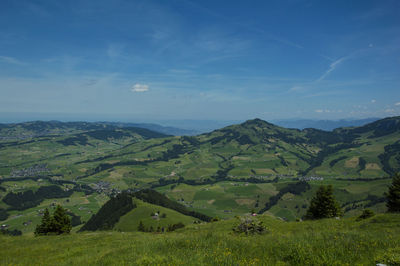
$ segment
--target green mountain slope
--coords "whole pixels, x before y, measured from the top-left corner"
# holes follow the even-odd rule
[[[0,207],[5,223],[29,230],[18,223],[37,221],[36,208],[47,206],[58,199],[44,199],[39,205],[22,211],[21,215],[3,200],[10,193],[37,191],[43,186],[56,185],[65,190],[73,190],[70,200],[78,203],[69,207],[86,222],[90,212],[95,213],[109,196],[121,190],[153,188],[186,205],[189,209],[212,216],[229,217],[246,213],[253,209],[258,212],[271,200],[273,204],[267,211],[275,215],[291,220],[302,216],[312,193],[318,185],[331,182],[338,187],[337,196],[347,215],[355,214],[366,205],[379,212],[384,210],[383,193],[390,182],[389,175],[400,170],[400,116],[379,120],[361,127],[341,128],[330,132],[313,129],[296,130],[279,127],[259,119],[250,120],[241,124],[229,126],[209,133],[196,136],[171,137],[141,129],[129,128],[114,128],[110,126],[86,123],[33,122],[22,125],[1,127],[0,132],[12,132],[12,136],[21,136],[20,131],[40,134],[12,140],[4,138],[0,140]],[[301,179],[311,184],[311,189],[298,194],[281,192],[291,183],[296,183]],[[86,195],[91,201],[87,209],[83,199],[77,200],[77,195]]]
[[[147,230],[151,227],[155,230],[158,228],[166,230],[168,226],[173,224],[182,223],[185,225],[191,224],[198,219],[188,216],[184,215],[176,211],[156,205],[145,202],[138,199],[134,199],[134,203],[138,206],[120,218],[118,223],[114,226],[114,230],[128,232],[138,231],[138,227],[140,222],[142,222]]]
[[[399,170],[399,146],[400,132],[397,128],[400,118],[396,117],[378,121],[363,127],[338,129],[331,132],[312,129],[298,130],[281,128],[258,119],[248,121],[239,125],[235,125],[194,137],[177,137],[137,143],[110,153],[107,159],[95,158],[88,161],[79,162],[83,167],[89,169],[86,175],[103,178],[112,175],[126,175],[140,183],[157,183],[176,182],[183,179],[187,182],[198,183],[231,179],[241,179],[256,178],[262,180],[272,179],[276,177],[289,176],[295,177],[316,175],[325,177],[368,178],[386,177]],[[93,167],[94,161],[98,163]],[[107,169],[108,174],[104,173]]]

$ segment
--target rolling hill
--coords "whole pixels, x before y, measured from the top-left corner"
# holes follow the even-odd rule
[[[378,212],[384,211],[384,195],[392,174],[400,169],[400,117],[390,117],[360,127],[340,128],[330,131],[326,131],[309,128],[301,130],[283,128],[259,119],[255,119],[196,136],[170,136],[140,128],[123,128],[112,125],[85,123],[37,122],[3,126],[0,130],[0,211],[3,222],[29,233],[39,219],[38,212],[56,202],[66,206],[83,221],[87,221],[92,213],[97,212],[110,196],[122,190],[141,190],[145,188],[152,188],[183,204],[190,210],[213,216],[228,218],[250,212],[267,212],[290,221],[303,216],[312,195],[320,184],[334,184],[335,194],[348,216],[356,215],[363,207],[369,207]],[[22,204],[44,186],[56,186],[71,193],[60,198],[38,198],[36,205],[19,211],[3,200],[13,194]],[[310,185],[299,190],[298,182],[305,182]]]

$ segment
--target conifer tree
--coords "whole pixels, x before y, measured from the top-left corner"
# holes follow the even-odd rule
[[[67,215],[64,209],[59,205],[58,205],[53,215],[54,216],[50,216],[48,209],[46,207],[41,223],[36,227],[35,231],[35,235],[37,236],[41,235],[58,234],[65,234],[70,232],[71,228],[72,228],[70,219]]]
[[[50,226],[51,222],[51,218],[48,209],[46,208],[45,210],[40,224],[37,225],[35,231],[35,235],[43,235],[47,234],[47,231]]]
[[[387,197],[387,201],[386,205],[388,209],[388,212],[400,212],[400,174],[398,173],[393,176],[392,183],[387,193],[385,193],[386,197]]]
[[[67,215],[65,209],[58,205],[53,215],[52,228],[51,228],[53,233],[54,232],[57,234],[62,234],[69,233],[71,229],[72,228],[70,219]]]
[[[316,193],[316,195],[312,198],[309,209],[307,211],[305,218],[308,219],[317,219],[337,217],[342,215],[342,211],[338,203],[335,199],[333,195],[333,189],[331,185],[327,186],[321,186]]]

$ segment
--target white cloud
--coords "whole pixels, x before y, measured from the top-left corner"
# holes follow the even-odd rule
[[[395,106],[400,106],[400,102],[396,102],[398,103],[395,103]]]
[[[377,100],[373,99],[372,98],[371,103],[376,103],[376,101]]]
[[[136,83],[131,89],[132,92],[145,92],[149,90],[149,86],[145,84],[142,84]]]
[[[318,109],[314,111],[318,113],[322,113],[325,112],[321,109]]]
[[[291,92],[301,91],[305,89],[301,86],[295,86],[291,88],[288,90]]]
[[[16,65],[25,65],[27,64],[23,62],[16,59],[12,57],[2,56],[0,56],[0,62],[3,62]]]

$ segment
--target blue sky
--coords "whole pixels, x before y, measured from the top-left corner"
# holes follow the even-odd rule
[[[292,118],[334,119],[349,118],[382,117],[400,115],[400,1],[310,1],[306,0],[278,1],[198,1],[191,0],[146,1],[15,1],[1,0],[0,6],[0,113],[2,117],[32,114],[51,119],[70,117],[85,119],[145,121],[177,119],[243,120],[258,117],[266,120]]]

